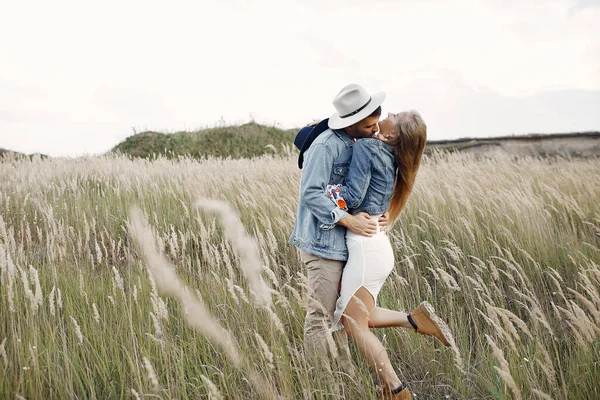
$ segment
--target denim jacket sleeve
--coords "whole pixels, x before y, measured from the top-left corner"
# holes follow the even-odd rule
[[[372,164],[372,156],[370,148],[359,141],[353,147],[353,155],[346,179],[346,184],[341,189],[341,193],[347,204],[349,209],[357,208],[363,201],[367,192],[371,178]]]
[[[333,203],[326,191],[329,181],[334,160],[333,154],[325,145],[315,143],[311,147],[305,154],[304,165],[300,187],[300,200],[310,211],[320,223],[320,228],[326,230],[334,228],[337,222],[349,214],[345,211],[340,209]]]

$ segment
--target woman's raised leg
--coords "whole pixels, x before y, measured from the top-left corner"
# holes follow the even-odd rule
[[[427,302],[423,302],[409,314],[402,312],[376,307],[370,312],[369,327],[374,328],[397,327],[403,327],[413,329],[422,335],[435,336],[446,346],[450,346],[450,339],[452,336],[448,327],[444,321],[436,315],[431,305]],[[409,319],[410,315],[412,322]]]
[[[391,310],[384,308],[379,307],[375,307],[371,312],[369,316],[369,327],[374,328],[399,327],[403,327],[407,328],[414,329],[414,328],[410,323],[408,319],[408,314],[404,312],[397,311]]]

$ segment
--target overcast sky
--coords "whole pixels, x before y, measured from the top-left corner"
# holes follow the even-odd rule
[[[387,91],[384,113],[412,108],[420,111],[428,125],[429,139],[494,136],[538,132],[567,132],[600,129],[600,0],[467,0],[453,1],[431,0],[236,0],[154,1],[104,0],[48,1],[0,0],[0,147],[30,153],[72,156],[103,153],[136,131],[153,130],[172,132],[218,125],[220,120],[233,124],[254,121],[286,127],[297,127],[316,118],[325,118],[334,112],[331,100],[344,85],[357,82],[370,91]]]

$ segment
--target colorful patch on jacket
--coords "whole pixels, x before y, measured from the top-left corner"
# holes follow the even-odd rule
[[[327,185],[327,192],[331,199],[337,206],[339,208],[346,211],[348,210],[346,202],[342,196],[341,194],[341,190],[340,189],[342,185],[340,184],[336,184],[334,185]]]

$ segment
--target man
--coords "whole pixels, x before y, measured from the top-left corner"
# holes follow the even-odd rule
[[[305,348],[309,357],[325,360],[320,356],[328,354],[333,355],[339,350],[340,362],[347,372],[352,373],[353,367],[350,358],[346,331],[341,330],[333,333],[338,349],[332,349],[328,342],[330,338],[329,330],[335,308],[343,267],[348,256],[345,238],[346,228],[359,235],[371,236],[376,233],[377,224],[366,213],[350,214],[337,207],[331,200],[326,191],[327,184],[344,184],[352,153],[353,142],[361,138],[372,137],[378,130],[378,122],[385,93],[381,92],[371,95],[359,85],[352,84],[344,87],[332,101],[337,112],[328,120],[329,129],[320,134],[304,154],[304,164],[300,186],[300,195],[296,223],[289,241],[300,250],[300,256],[307,269],[309,300],[304,328]],[[387,222],[387,215],[380,219],[380,226],[385,226]]]

